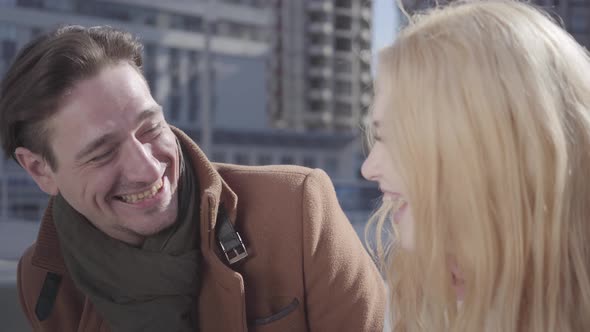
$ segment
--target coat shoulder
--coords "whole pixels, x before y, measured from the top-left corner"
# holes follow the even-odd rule
[[[252,166],[231,164],[215,163],[214,164],[217,170],[222,176],[234,173],[243,174],[258,174],[273,177],[278,177],[282,178],[286,177],[295,178],[301,178],[303,179],[313,171],[313,169],[301,166],[293,165],[279,165],[257,166]]]
[[[247,166],[227,164],[215,164],[219,173],[226,182],[233,188],[237,185],[250,185],[257,189],[262,187],[271,186],[284,186],[292,188],[300,188],[304,186],[309,177],[317,177],[321,178],[323,183],[330,182],[328,175],[322,169],[313,169],[301,166],[287,165],[257,166]]]

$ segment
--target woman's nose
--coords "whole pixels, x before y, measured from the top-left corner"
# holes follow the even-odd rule
[[[369,180],[370,181],[377,181],[378,171],[378,165],[376,164],[374,155],[375,155],[373,148],[363,163],[361,169],[361,173],[365,179]]]

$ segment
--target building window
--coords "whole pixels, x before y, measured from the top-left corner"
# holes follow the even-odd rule
[[[189,77],[188,81],[189,107],[189,112],[188,116],[191,123],[196,123],[198,120],[198,115],[200,108],[200,83],[201,85],[199,73],[200,74],[199,68],[200,58],[199,52],[193,51],[189,51],[188,54],[189,67],[188,72]]]
[[[156,26],[157,20],[156,15],[154,14],[153,14],[146,16],[144,19],[144,23],[149,26]]]
[[[324,122],[314,121],[305,121],[305,126],[309,132],[319,132],[323,131],[328,128]]]
[[[2,60],[3,60],[7,63],[11,61],[15,55],[16,53],[16,42],[12,40],[2,40]]]
[[[16,40],[17,29],[16,25],[0,23],[0,40],[5,39],[9,39]]]
[[[39,210],[41,206],[31,203],[21,203],[19,204],[14,204],[10,207],[9,211],[11,216],[18,219],[27,220],[36,220],[39,218],[40,214]]]
[[[352,26],[352,18],[349,16],[342,16],[340,15],[335,18],[335,28],[338,30],[350,30]]]
[[[348,132],[357,126],[356,125],[346,124],[336,124],[333,129],[334,129],[335,132]]]
[[[213,151],[212,156],[212,161],[222,163],[226,162],[226,156],[224,152],[220,151]]]
[[[352,72],[352,61],[348,59],[335,59],[334,64],[334,68],[336,73],[349,74]]]
[[[327,81],[323,79],[319,78],[313,78],[309,80],[309,87],[312,89],[325,89],[327,86]]]
[[[72,10],[70,1],[60,0],[44,0],[44,6],[46,9],[60,11],[70,11]]]
[[[348,52],[352,50],[352,43],[350,39],[340,37],[335,39],[335,47],[336,51],[341,51]]]
[[[0,7],[4,6],[5,7],[13,7],[16,3],[16,1],[14,0],[0,0]]]
[[[200,108],[199,87],[199,80],[197,75],[193,75],[189,80],[189,108],[188,113],[190,123],[196,123],[198,120],[198,112]]]
[[[345,81],[336,81],[335,88],[337,94],[344,95],[350,95],[352,92],[352,86],[351,82]]]
[[[168,109],[171,121],[176,122],[180,120],[180,109],[181,105],[180,96],[176,95],[172,95],[170,96],[169,97],[169,109]]]
[[[175,48],[170,48],[169,51],[169,68],[173,74],[178,74],[179,64],[179,50]]]
[[[352,6],[352,1],[350,0],[336,0],[335,3],[335,7],[338,8],[351,8]]]
[[[155,72],[151,69],[146,68],[145,74],[144,75],[148,84],[149,88],[150,86],[150,91],[152,95],[156,95],[156,76]]]
[[[151,43],[145,43],[144,48],[144,61],[148,60],[153,61],[153,57],[154,59],[156,55],[156,45]]]
[[[260,154],[262,155],[258,155],[257,162],[258,165],[268,165],[272,164],[272,156],[268,154]]]
[[[317,45],[319,44],[323,44],[327,42],[327,38],[325,36],[316,34],[313,34],[309,36],[309,40],[311,44]]]
[[[294,158],[291,156],[287,155],[283,155],[280,160],[280,164],[287,165],[293,165],[294,163]]]
[[[570,22],[569,22],[571,33],[587,33],[590,26],[589,22],[590,18],[590,8],[583,8],[577,7],[576,10],[570,10]]]
[[[201,17],[184,16],[184,29],[188,31],[201,32],[203,29],[203,21]]]
[[[245,153],[241,152],[234,154],[234,161],[236,164],[243,165],[249,165],[250,161],[250,160],[249,156]]]
[[[37,8],[43,8],[43,0],[18,0],[16,4],[20,7]]]
[[[325,66],[327,62],[326,59],[326,58],[319,56],[313,56],[309,58],[309,64],[312,66]]]
[[[33,38],[37,37],[42,34],[44,30],[43,29],[38,27],[35,27],[31,29],[31,37]]]
[[[314,23],[321,23],[328,22],[328,17],[327,13],[323,12],[310,12],[309,15],[309,22]]]
[[[324,164],[324,168],[327,173],[331,176],[335,176],[338,174],[339,170],[339,163],[338,158],[334,157],[327,157],[325,160]]]
[[[312,156],[305,156],[303,159],[303,166],[311,168],[315,168],[316,166],[316,158]]]
[[[326,110],[327,109],[327,105],[324,103],[320,101],[311,101],[308,103],[309,107],[309,112],[316,113],[322,112]]]
[[[352,106],[350,103],[338,102],[335,104],[335,108],[334,110],[337,115],[347,116],[351,116],[352,114]]]
[[[130,21],[130,13],[133,9],[124,5],[118,4],[114,4],[87,2],[81,2],[80,13],[95,16],[116,20],[125,21]]]
[[[178,75],[176,74],[175,74],[171,76],[170,81],[170,87],[173,92],[177,92],[180,87],[180,79]]]

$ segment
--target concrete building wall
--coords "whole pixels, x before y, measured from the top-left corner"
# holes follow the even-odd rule
[[[357,131],[371,100],[370,91],[371,1],[332,0],[318,1],[301,1],[275,0],[274,36],[272,46],[273,61],[270,66],[274,75],[270,82],[271,88],[269,107],[272,122],[275,127],[302,130],[338,132],[343,131]]]

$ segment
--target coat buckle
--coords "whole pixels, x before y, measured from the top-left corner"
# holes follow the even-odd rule
[[[216,228],[216,236],[223,252],[230,265],[238,262],[249,256],[239,233],[234,228],[223,206],[220,206],[218,212],[218,216]]]
[[[246,249],[238,232],[233,233],[235,236],[234,242],[233,246],[227,248],[222,241],[219,242],[224,253],[230,265],[240,261],[248,256],[247,250]],[[227,246],[227,241],[226,244]]]

